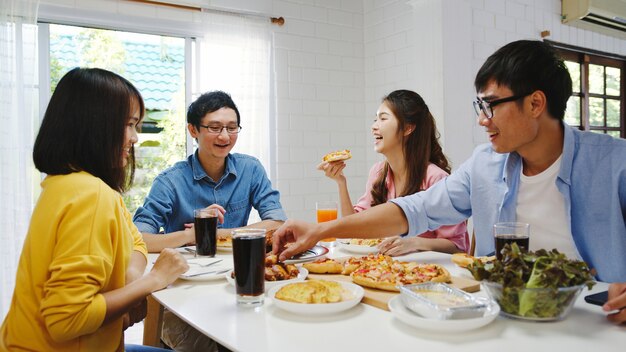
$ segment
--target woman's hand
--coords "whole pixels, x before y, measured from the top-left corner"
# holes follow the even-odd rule
[[[335,161],[331,162],[323,162],[316,166],[318,170],[324,171],[326,177],[328,177],[334,180],[339,183],[340,182],[345,182],[345,177],[343,173],[343,169],[347,166],[344,161]]]
[[[143,298],[137,305],[131,307],[128,312],[124,315],[123,320],[123,330],[126,330],[127,328],[132,326],[136,323],[140,322],[146,317],[147,313],[147,299]]]
[[[626,323],[626,283],[613,283],[609,285],[608,294],[608,298],[607,302],[603,305],[603,310],[607,312],[619,310],[615,313],[610,314],[606,317],[611,321],[618,324]]]
[[[379,252],[391,256],[398,256],[409,253],[419,251],[420,249],[421,242],[423,239],[418,237],[402,238],[398,236],[394,236],[386,239],[378,245]]]
[[[157,279],[158,285],[157,290],[166,287],[171,283],[177,279],[179,275],[187,271],[189,267],[186,260],[176,249],[166,248],[161,253],[157,259],[152,269],[148,275],[151,275]]]

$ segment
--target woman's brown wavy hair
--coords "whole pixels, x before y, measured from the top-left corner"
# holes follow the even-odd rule
[[[440,135],[437,130],[435,121],[426,104],[420,95],[415,92],[407,90],[395,90],[382,99],[388,106],[398,120],[398,127],[397,134],[402,139],[404,157],[408,173],[408,186],[396,196],[403,196],[423,191],[422,186],[426,177],[426,173],[429,163],[433,163],[448,173],[451,171],[448,160],[442,150],[439,140]],[[373,197],[372,206],[378,205],[386,202],[388,192],[385,181],[389,170],[389,165],[386,160],[382,170],[374,183],[371,192]],[[415,127],[408,136],[404,136],[403,131],[407,125]]]

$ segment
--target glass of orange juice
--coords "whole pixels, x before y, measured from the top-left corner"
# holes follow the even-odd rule
[[[316,202],[317,222],[319,223],[333,220],[337,219],[338,211],[338,207],[337,202],[333,201],[322,201]],[[322,240],[322,242],[332,242],[336,240],[336,238],[327,238]]]

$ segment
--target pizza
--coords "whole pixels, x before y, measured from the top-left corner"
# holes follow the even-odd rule
[[[323,161],[326,162],[338,161],[343,160],[347,160],[351,158],[351,154],[350,150],[344,149],[346,150],[343,150],[331,152],[327,154],[323,157]]]
[[[333,259],[326,258],[322,258],[315,261],[303,264],[303,267],[307,269],[310,273],[319,274],[341,274],[344,268],[343,263],[337,260]]]
[[[381,254],[371,254],[361,257],[353,257],[342,259],[322,259],[302,265],[312,273],[323,274],[338,274],[349,275],[354,283],[366,287],[390,291],[399,292],[398,285],[414,284],[428,282],[450,282],[451,278],[450,273],[442,266],[435,264],[422,264],[414,262],[402,262],[395,260],[390,256]]]
[[[385,263],[389,263],[394,260],[389,256],[381,254],[369,254],[368,256],[358,257],[352,257],[347,259],[344,263],[343,269],[341,273],[344,275],[349,275],[353,273],[356,269],[364,265],[377,265]]]
[[[374,247],[381,243],[384,240],[379,238],[373,239],[364,239],[354,238],[349,240],[348,244],[352,245],[356,245]]]
[[[231,235],[221,236],[217,235],[217,241],[216,246],[222,248],[232,248],[232,237]],[[266,232],[266,252],[271,252],[272,248],[273,234],[276,230],[277,229],[267,229]]]
[[[217,242],[216,246],[219,247],[228,248],[232,248],[232,237],[230,236],[217,236]]]
[[[496,260],[496,256],[489,256],[475,257],[470,255],[466,253],[456,253],[451,256],[451,261],[460,267],[465,268],[473,264],[477,260],[483,263],[487,263]]]
[[[354,283],[366,287],[390,291],[399,292],[398,285],[414,284],[428,282],[450,282],[451,277],[448,271],[440,265],[434,264],[421,264],[413,262],[401,262],[394,260],[390,260],[386,259],[373,262],[367,262],[358,267],[350,274]]]

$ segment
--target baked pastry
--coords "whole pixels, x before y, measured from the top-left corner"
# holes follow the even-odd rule
[[[343,264],[335,259],[322,258],[315,261],[303,264],[303,267],[307,269],[310,273],[319,274],[341,274],[343,270]]]
[[[374,247],[381,243],[384,239],[377,238],[371,239],[367,239],[354,238],[350,239],[348,243],[351,245],[358,245],[365,246]]]
[[[475,257],[470,255],[466,253],[456,253],[452,255],[451,260],[452,262],[461,267],[465,268],[473,264],[477,259],[483,263],[487,263],[495,260],[497,258],[494,256],[487,256]]]
[[[318,303],[336,303],[348,298],[343,286],[338,282],[322,280],[308,280],[310,281],[299,282],[285,285],[278,290],[275,295],[276,299],[292,302],[299,303],[317,304]]]
[[[327,154],[323,157],[323,161],[326,162],[338,161],[343,160],[347,160],[351,158],[351,154],[350,150],[345,149],[345,150],[334,151]]]

